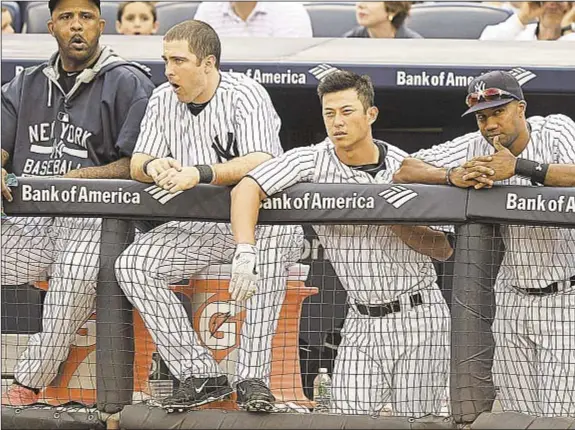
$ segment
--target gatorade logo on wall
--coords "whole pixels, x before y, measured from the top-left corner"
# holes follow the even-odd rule
[[[220,361],[230,354],[230,352],[239,346],[240,342],[240,334],[243,321],[245,314],[245,310],[234,303],[225,299],[223,295],[229,295],[230,294],[221,292],[213,295],[197,308],[194,317],[194,327],[203,345],[211,351],[216,361]]]

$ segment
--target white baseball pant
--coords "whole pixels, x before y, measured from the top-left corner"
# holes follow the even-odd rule
[[[189,278],[210,265],[231,263],[236,247],[229,224],[202,222],[169,222],[139,237],[116,261],[116,276],[121,287],[129,300],[139,312],[157,347],[159,353],[174,376],[183,381],[189,377],[215,377],[223,373],[208,350],[201,345],[181,302],[169,286],[183,279]],[[256,233],[257,246],[259,250],[260,278],[256,294],[246,302],[246,315],[242,329],[233,384],[246,379],[257,378],[269,383],[271,367],[271,345],[286,290],[287,269],[299,259],[303,240],[303,232],[299,226],[258,226]]]
[[[43,331],[30,336],[27,348],[19,359],[14,371],[16,380],[23,385],[33,388],[42,388],[48,385],[57,374],[59,366],[67,358],[70,346],[74,339],[77,331],[93,313],[95,302],[95,290],[98,274],[101,219],[43,218],[12,218],[2,224],[2,284],[15,285],[40,280],[47,271],[51,272],[48,291],[43,305],[42,327]]]
[[[399,297],[401,311],[382,317],[373,317],[360,314],[352,303],[342,330],[342,341],[338,349],[332,385],[332,412],[340,414],[361,415],[378,415],[386,404],[391,404],[393,415],[418,418],[431,413],[439,414],[444,403],[447,391],[450,351],[450,318],[448,306],[437,285],[418,291],[421,295],[423,304],[412,307],[409,298],[414,292],[405,293]]]
[[[493,332],[496,343],[493,370],[494,383],[499,389],[498,397],[504,411],[514,411],[536,416],[575,416],[575,288],[569,286],[569,282],[564,282],[560,293],[543,296],[528,295],[510,286],[496,286],[496,314],[493,325]]]

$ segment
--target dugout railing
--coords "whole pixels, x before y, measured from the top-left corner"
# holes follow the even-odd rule
[[[449,300],[451,324],[450,343],[449,413],[415,419],[382,414],[378,416],[297,414],[252,415],[237,411],[204,410],[181,414],[166,414],[163,410],[141,403],[133,405],[134,373],[134,327],[130,305],[116,282],[113,269],[116,258],[134,238],[134,221],[198,220],[211,221],[229,221],[229,188],[201,185],[174,198],[160,201],[153,186],[127,181],[107,181],[19,178],[19,186],[13,189],[14,202],[4,202],[4,209],[8,216],[103,217],[96,309],[96,403],[94,407],[68,408],[41,407],[21,408],[2,407],[2,424],[7,428],[39,428],[46,425],[70,428],[89,428],[119,425],[123,428],[400,428],[436,427],[447,428],[469,425],[473,428],[526,428],[531,426],[574,425],[574,416],[538,417],[520,413],[501,411],[492,375],[494,343],[492,328],[496,308],[493,287],[504,252],[500,228],[511,225],[540,226],[565,229],[573,236],[575,225],[575,188],[501,187],[482,191],[464,190],[443,186],[403,185],[401,189],[391,185],[329,185],[299,184],[281,195],[273,196],[261,211],[260,224],[323,224],[346,225],[409,224],[437,226],[454,226],[455,250],[441,287],[450,290]],[[389,195],[401,193],[405,198],[391,199]]]

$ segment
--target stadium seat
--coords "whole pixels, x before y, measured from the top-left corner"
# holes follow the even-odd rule
[[[173,26],[181,22],[188,20],[193,19],[196,13],[197,8],[201,2],[191,1],[187,2],[165,2],[157,4],[157,10],[159,25],[158,35],[163,35]]]
[[[442,2],[430,4],[417,4],[412,7],[410,16],[406,22],[407,26],[420,34],[425,38],[466,39],[478,39],[485,26],[499,23],[507,19],[513,12],[500,8],[469,2]]]
[[[19,4],[15,1],[9,1],[5,2],[1,2],[2,7],[6,7],[9,10],[12,17],[12,25],[16,33],[21,32],[22,24],[22,15],[21,10]]]
[[[24,27],[23,32],[30,33],[48,33],[46,23],[50,18],[48,6],[46,1],[35,1],[29,3],[25,11],[24,18]],[[117,15],[118,2],[102,2],[101,5],[102,16],[106,21],[105,34],[117,34],[115,28],[115,23]]]
[[[303,3],[309,15],[311,20],[314,37],[340,37],[348,31],[357,26],[354,3],[340,2],[315,2],[311,3]]]

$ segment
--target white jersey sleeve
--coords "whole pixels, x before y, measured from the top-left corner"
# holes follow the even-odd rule
[[[470,146],[475,144],[478,137],[478,132],[474,132],[459,137],[451,141],[436,145],[428,149],[421,150],[411,155],[412,158],[416,158],[434,166],[446,168],[459,166],[467,160]]]
[[[265,193],[269,196],[286,189],[300,182],[312,182],[315,173],[316,157],[317,152],[311,147],[297,148],[289,151],[277,158],[272,159],[262,164],[247,174],[247,176],[255,180],[260,186]]]
[[[556,153],[554,158],[561,164],[575,164],[575,123],[572,119],[565,115],[551,115],[545,124],[545,128],[552,134],[555,145],[554,146]]]
[[[240,156],[255,152],[260,152],[267,153],[275,157],[281,155],[283,151],[280,140],[279,133],[281,126],[281,121],[266,90],[260,84],[252,80],[250,84],[242,87],[242,91],[238,91],[238,95],[236,101],[235,128],[239,153]]]
[[[169,147],[165,140],[165,125],[163,119],[169,112],[162,112],[162,98],[166,93],[155,90],[148,103],[140,128],[140,132],[135,146],[134,153],[140,153],[149,155],[156,158],[163,158],[170,155]]]

